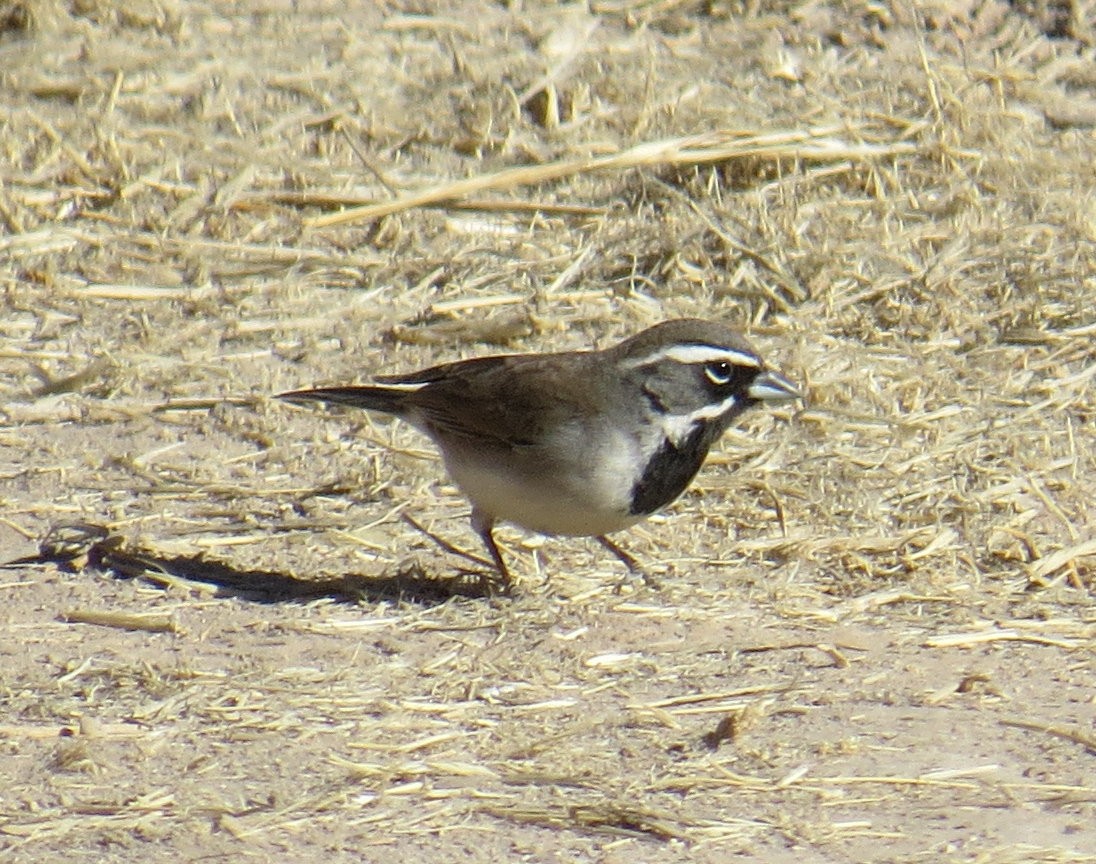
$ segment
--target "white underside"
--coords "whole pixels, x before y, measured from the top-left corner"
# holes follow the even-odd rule
[[[596,536],[620,530],[646,518],[629,512],[637,468],[646,462],[638,452],[638,443],[618,433],[604,433],[610,438],[593,447],[589,441],[564,441],[546,449],[553,453],[600,453],[601,457],[597,463],[580,463],[564,466],[549,463],[537,447],[521,452],[511,468],[483,453],[449,447],[443,455],[450,475],[485,521],[506,521],[537,532],[551,535]],[[582,435],[579,429],[561,434]]]

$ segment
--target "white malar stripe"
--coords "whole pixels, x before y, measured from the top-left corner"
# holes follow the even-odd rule
[[[668,414],[660,415],[658,419],[666,436],[676,446],[680,445],[693,429],[698,421],[713,419],[731,410],[736,406],[738,399],[737,395],[732,395],[718,403],[711,404],[685,415],[672,415]]]
[[[671,360],[685,364],[701,364],[715,362],[728,362],[741,367],[760,368],[761,362],[759,358],[751,353],[709,345],[694,344],[690,345],[673,345],[642,358],[629,361],[627,365],[630,369],[654,364],[665,359]]]

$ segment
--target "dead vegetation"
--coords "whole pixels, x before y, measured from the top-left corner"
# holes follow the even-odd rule
[[[765,860],[1096,860],[1094,763],[1096,299],[1096,89],[1091,4],[855,3],[321,4],[42,3],[0,3],[0,393],[0,560],[0,634],[0,850],[13,862],[151,855],[352,860],[720,861],[737,852]],[[504,534],[523,591],[511,601],[474,596],[474,566],[441,551],[401,516],[468,547],[465,508],[420,437],[366,417],[331,420],[271,403],[271,392],[478,353],[590,346],[679,314],[735,320],[811,394],[805,406],[756,415],[728,437],[691,492],[666,515],[618,538],[661,576],[661,592],[628,583],[595,544]]]

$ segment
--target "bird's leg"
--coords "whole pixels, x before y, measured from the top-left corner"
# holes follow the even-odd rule
[[[464,558],[480,566],[491,566],[492,562],[456,546],[422,525],[410,515],[405,513],[400,515],[403,521],[430,539],[444,551]]]
[[[631,573],[641,576],[647,586],[656,590],[660,588],[659,584],[639,563],[634,557],[622,549],[604,535],[600,535],[595,538],[603,547],[609,551],[623,563]]]
[[[493,537],[494,520],[473,508],[472,523],[474,529],[480,537],[493,561],[501,579],[502,594],[510,594],[512,586],[511,576],[499,549]]]
[[[491,561],[455,546],[443,538],[423,526],[405,512],[402,516],[404,521],[425,535],[446,552],[460,556],[481,566],[489,567],[493,564],[499,571],[503,579],[503,588],[502,593],[508,594],[510,590],[509,574],[488,529],[486,536],[478,523],[473,522],[477,532],[484,542],[491,555]],[[485,595],[494,593],[494,587],[484,583],[483,587]]]
[[[612,542],[609,538],[603,535],[600,535],[595,538],[603,547],[614,554],[628,569],[631,573],[641,573],[642,569],[637,560],[631,555]]]

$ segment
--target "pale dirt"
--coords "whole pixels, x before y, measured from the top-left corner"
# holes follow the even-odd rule
[[[1096,91],[1089,3],[1030,8],[991,3],[878,4],[606,3],[568,10],[537,4],[0,3],[0,505],[0,561],[24,560],[0,570],[0,853],[3,861],[596,862],[1096,861],[1095,354],[1096,316]],[[463,503],[415,432],[359,415],[325,416],[271,401],[270,393],[481,353],[600,345],[677,314],[732,320],[810,394],[807,405],[757,412],[726,438],[690,491],[663,516],[615,538],[662,578],[659,591],[630,580],[595,543],[500,533],[519,584],[512,600],[477,596],[474,564],[440,550],[400,514],[477,553]],[[473,208],[412,208],[378,220],[308,228],[337,201],[375,201],[520,165],[540,165],[718,128],[782,134],[830,126],[829,143],[879,148],[799,160],[791,150],[710,164],[573,173],[535,185],[485,190]],[[87,557],[90,541],[39,554],[51,527],[78,521],[110,536]]]

